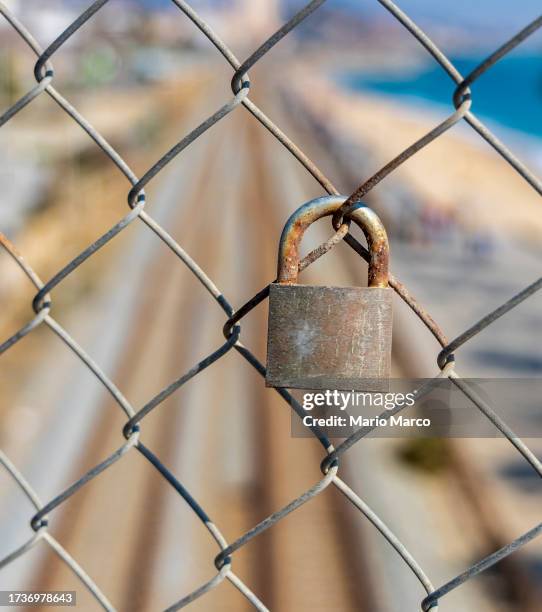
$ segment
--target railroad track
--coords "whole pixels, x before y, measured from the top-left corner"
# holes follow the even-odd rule
[[[142,422],[142,439],[186,485],[231,541],[320,478],[321,449],[311,440],[290,440],[290,409],[239,356],[233,353],[177,392]],[[153,610],[165,607],[213,576],[216,546],[185,504],[139,456],[132,452],[50,514],[51,531],[80,562],[119,610]],[[280,176],[266,177],[264,148],[269,146],[246,114],[237,112],[202,138],[184,160],[170,168],[155,192],[149,193],[149,212],[163,208],[164,225],[238,305],[267,283],[275,271],[277,239],[292,202],[273,208],[277,195],[270,192],[272,184],[280,181]],[[118,340],[115,360],[107,372],[137,407],[222,342],[223,315],[186,268],[155,238],[146,249],[146,261],[133,260],[130,266],[141,266],[140,272],[124,281],[139,285],[119,304],[102,306],[106,312],[115,307],[119,319],[129,318],[126,335]],[[272,529],[235,554],[235,570],[272,609],[316,608],[321,600],[334,601],[340,608],[361,610],[368,597],[336,542],[339,528],[333,527],[338,494],[331,492]],[[124,416],[105,394],[99,394],[91,419],[82,426],[84,431],[77,455],[71,458],[64,487],[121,445]],[[82,609],[96,609],[96,604],[54,554],[44,551],[34,563],[32,583],[41,589],[76,588]],[[226,584],[192,604],[195,609],[243,610],[251,608],[239,593]],[[265,313],[263,307],[243,326],[247,344],[265,361]],[[134,227],[123,248],[137,250],[147,229]],[[122,283],[123,269],[132,258],[127,255],[113,275]],[[238,240],[239,228],[248,222],[250,229],[244,243]],[[326,581],[321,581],[320,560],[327,560]],[[196,121],[189,117],[183,130]]]
[[[175,393],[142,422],[142,438],[198,500],[230,542],[308,488],[320,477],[321,447],[312,440],[290,437],[290,409],[234,350]],[[238,308],[275,276],[278,235],[289,212],[322,191],[248,114],[239,109],[187,149],[149,192],[149,208]],[[213,576],[216,546],[186,504],[136,452],[131,452],[50,515],[51,532],[84,567],[119,610],[142,611],[163,609]],[[373,529],[332,487],[234,554],[233,569],[272,610],[328,609],[382,612],[411,609],[410,602],[420,602],[423,591],[386,548],[388,544],[373,537]],[[118,338],[108,373],[137,408],[221,343],[224,315],[182,264],[141,224],[117,239],[125,241],[126,256],[110,274],[116,281],[104,289],[101,306],[109,316],[105,333],[118,322],[128,332]],[[80,442],[64,478],[65,487],[121,445],[124,414],[100,392],[80,427]],[[30,562],[32,586],[42,589],[76,589],[82,610],[96,610],[98,606],[54,555],[41,553]],[[337,284],[360,284],[367,268],[349,249],[340,247],[303,274],[306,282],[328,281]],[[241,595],[226,582],[191,605],[194,610],[251,610]],[[266,311],[265,303],[243,320],[242,339],[264,362]],[[359,462],[377,457],[372,450],[366,454],[362,444],[344,458],[345,469],[360,492],[379,486],[375,475],[359,476]],[[306,144],[339,173],[340,167],[307,127],[297,131]],[[330,227],[324,223],[308,232],[306,250],[329,237]],[[286,127],[287,115],[268,90],[265,100],[270,114]],[[465,590],[477,603],[477,612],[496,610],[484,594],[470,587]],[[91,382],[79,371],[81,388],[64,402],[84,395]],[[401,355],[395,354],[394,371],[397,376],[407,373]],[[184,132],[197,121],[193,115],[184,118],[178,130]],[[209,84],[200,94],[203,99],[220,99]],[[120,302],[109,302],[111,290],[126,293]],[[405,511],[415,513],[418,509],[405,499]]]

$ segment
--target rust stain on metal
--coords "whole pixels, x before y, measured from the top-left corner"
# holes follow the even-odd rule
[[[303,286],[273,283],[270,288],[270,302],[266,385],[271,386],[308,389],[380,390],[388,381],[391,364],[392,310],[393,290],[386,288]]]
[[[309,202],[294,212],[287,222],[282,234],[279,247],[278,270],[278,283],[287,285],[296,283],[298,274],[300,257],[299,249],[302,238],[307,228],[314,222],[323,217],[334,215],[341,208],[341,201],[327,198],[320,198]],[[357,208],[351,211],[346,218],[355,222],[362,230],[366,237],[370,254],[368,287],[388,287],[389,248],[386,231],[378,216],[370,209],[360,203]]]

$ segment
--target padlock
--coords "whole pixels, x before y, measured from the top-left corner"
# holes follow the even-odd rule
[[[364,231],[370,255],[367,287],[342,287],[298,285],[299,247],[305,230],[318,219],[334,214],[346,199],[341,196],[328,196],[309,201],[294,212],[286,223],[280,239],[277,282],[270,284],[266,386],[305,389],[314,389],[380,391],[388,388],[391,363],[392,316],[392,289],[388,287],[389,246],[385,228],[375,212],[361,204],[347,216]]]

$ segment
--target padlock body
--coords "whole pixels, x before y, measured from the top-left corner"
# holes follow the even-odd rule
[[[305,389],[324,389],[381,391],[386,389],[389,381],[391,361],[392,319],[392,301],[393,291],[389,288],[363,287],[330,287],[273,283],[270,287],[266,386]]]

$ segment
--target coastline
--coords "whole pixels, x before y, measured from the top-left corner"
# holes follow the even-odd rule
[[[475,230],[482,228],[487,231],[532,243],[538,242],[542,235],[542,219],[539,194],[487,143],[470,127],[461,122],[416,154],[384,180],[400,181],[432,207],[453,214],[462,227]],[[325,124],[332,124],[339,139],[358,142],[371,151],[371,159],[364,160],[368,168],[360,178],[360,182],[375,172],[444,119],[450,111],[428,103],[422,107],[391,100],[389,96],[357,91],[337,86],[336,76],[310,74],[300,66],[291,86],[299,98],[315,118]],[[542,152],[542,141],[508,130],[511,138],[503,141],[519,159],[535,170],[538,141]]]

